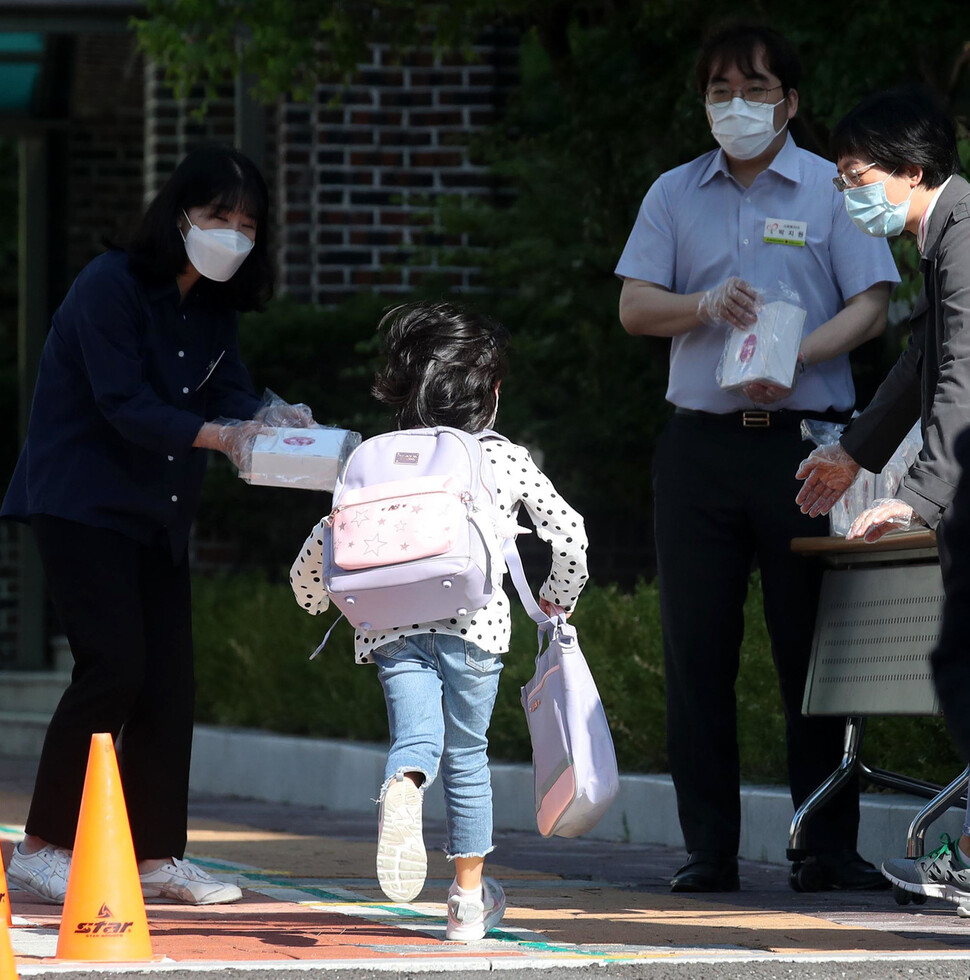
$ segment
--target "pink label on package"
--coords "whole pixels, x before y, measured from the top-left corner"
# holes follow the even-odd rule
[[[757,345],[757,336],[752,332],[744,341],[738,356],[741,363],[747,363],[753,358]]]
[[[306,447],[314,444],[316,440],[314,438],[307,436],[292,436],[283,439],[284,444],[297,447]]]

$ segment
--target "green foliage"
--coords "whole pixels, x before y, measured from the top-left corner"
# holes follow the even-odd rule
[[[263,576],[252,574],[195,579],[193,613],[196,648],[197,720],[225,725],[269,729],[276,732],[367,740],[386,739],[387,727],[382,694],[374,674],[353,663],[352,636],[338,628],[322,659],[309,663],[307,658],[320,641],[335,616],[331,613],[312,618],[297,606],[288,585],[270,584]]]
[[[344,622],[337,627],[319,660],[306,661],[336,616],[332,610],[313,618],[298,607],[287,584],[268,582],[262,575],[252,574],[195,579],[194,618],[198,691],[197,718],[200,722],[267,729],[283,733],[381,742],[387,740],[387,722],[381,690],[373,667],[354,664],[352,629]],[[610,720],[620,768],[624,771],[667,771],[663,659],[656,585],[640,583],[631,593],[591,583],[585,591],[573,619]],[[756,782],[786,782],[784,724],[775,674],[761,612],[760,582],[754,576],[745,609],[746,627],[737,692],[739,742],[743,779]],[[863,753],[872,765],[947,783],[962,767],[939,718],[891,718],[870,720]],[[532,675],[536,644],[534,623],[514,604],[514,628],[489,732],[490,754],[494,760],[529,761],[531,749],[519,698],[520,686]]]
[[[218,85],[241,71],[254,78],[254,93],[268,101],[288,92],[299,100],[311,100],[316,82],[338,79],[353,72],[362,61],[369,61],[368,44],[379,41],[389,48],[391,62],[429,38],[438,49],[456,49],[470,54],[473,40],[482,28],[503,21],[521,5],[518,0],[506,4],[504,13],[490,0],[464,0],[460,3],[402,0],[370,0],[363,4],[326,0],[147,0],[145,18],[132,18],[143,49],[165,70],[168,79],[182,95],[199,86],[210,99]]]

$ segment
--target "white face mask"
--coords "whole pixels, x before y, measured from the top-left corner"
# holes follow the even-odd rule
[[[253,247],[255,242],[240,232],[226,228],[203,229],[192,223],[185,211],[182,211],[190,225],[188,233],[182,236],[189,261],[201,275],[213,281],[224,282],[230,279],[239,268]]]
[[[774,130],[774,110],[780,103],[751,105],[738,96],[728,103],[708,104],[707,109],[710,114],[712,134],[728,156],[742,160],[752,159],[764,152],[773,140],[787,125],[787,119],[780,130]]]

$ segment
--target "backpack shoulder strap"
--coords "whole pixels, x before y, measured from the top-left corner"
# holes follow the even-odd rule
[[[528,615],[541,627],[553,622],[540,608],[525,575],[514,537],[502,540],[502,554],[521,602]]]

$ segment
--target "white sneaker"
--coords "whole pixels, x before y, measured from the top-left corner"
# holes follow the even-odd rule
[[[445,933],[447,940],[467,942],[480,940],[502,920],[506,906],[506,898],[502,887],[493,879],[486,877],[482,880],[482,898],[464,898],[457,894],[457,882],[453,883],[449,890],[448,903],[448,920]]]
[[[45,902],[55,904],[64,904],[71,861],[71,851],[49,844],[34,853],[28,854],[22,850],[22,845],[18,844],[14,849],[6,873],[8,884],[27,892]]]
[[[147,898],[165,897],[177,900],[186,904],[201,905],[235,902],[242,898],[242,892],[236,885],[216,880],[201,868],[185,860],[175,858],[153,871],[140,874],[143,896]]]
[[[422,829],[422,793],[407,777],[394,780],[388,785],[379,809],[379,836],[376,863],[377,877],[384,895],[395,901],[408,902],[415,898],[423,888],[427,871],[427,859]]]

